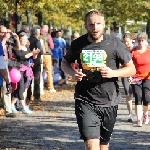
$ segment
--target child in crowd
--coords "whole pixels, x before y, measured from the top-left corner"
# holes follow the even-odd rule
[[[53,71],[52,69],[53,79],[53,84],[56,85],[61,85],[65,83],[66,81],[66,79],[62,79],[62,74],[61,69],[60,71],[58,67],[57,69],[57,62],[58,64],[57,59],[53,59],[52,62]]]
[[[52,62],[52,67],[53,81],[54,86],[61,85],[65,83],[66,81],[66,79],[62,79],[62,75],[61,77],[62,73],[60,69],[59,71],[59,67],[58,69],[57,64],[58,63],[57,59],[53,59]],[[47,82],[47,77],[45,69],[43,72],[43,78],[44,82]]]

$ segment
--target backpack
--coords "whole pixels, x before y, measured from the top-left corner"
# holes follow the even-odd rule
[[[44,34],[42,35],[40,35],[40,39],[44,40],[43,41],[43,45],[44,43],[46,53],[49,53],[48,38],[48,36]]]

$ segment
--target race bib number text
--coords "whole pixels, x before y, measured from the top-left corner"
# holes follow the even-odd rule
[[[106,63],[105,60],[106,62],[106,52],[103,50],[82,50],[82,63],[88,65],[90,67],[98,67]]]

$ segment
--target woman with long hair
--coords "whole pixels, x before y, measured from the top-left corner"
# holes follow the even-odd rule
[[[40,51],[39,49],[35,49],[31,52],[28,46],[29,43],[27,34],[25,32],[21,32],[16,38],[17,43],[15,47],[14,47],[12,51],[13,55],[13,56],[18,63],[20,63],[20,68],[21,80],[17,83],[17,87],[13,93],[12,106],[12,111],[16,113],[17,113],[15,106],[16,101],[19,100],[20,103],[22,107],[22,113],[29,114],[33,113],[32,112],[26,105],[26,102],[25,102],[27,95],[27,90],[29,86],[31,79],[34,77],[31,66],[33,65],[33,64],[29,62],[30,57],[31,58],[36,59],[37,56]]]

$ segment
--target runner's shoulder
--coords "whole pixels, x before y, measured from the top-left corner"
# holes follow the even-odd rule
[[[121,40],[113,35],[107,34],[105,32],[104,37],[108,40],[114,40],[121,41]]]
[[[121,45],[119,44],[123,45],[122,44],[124,45],[121,40],[113,35],[108,34],[104,34],[104,38],[108,41],[106,42],[109,42],[115,45],[115,48],[117,46],[118,48],[118,44]]]
[[[76,39],[71,42],[71,46],[78,46],[82,45],[82,44],[87,42],[88,40],[87,39],[88,35],[86,34],[83,35]]]

